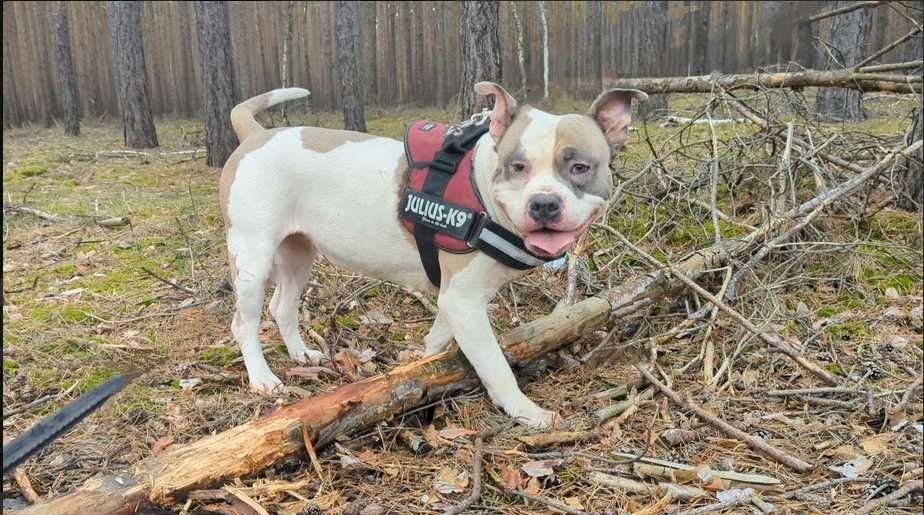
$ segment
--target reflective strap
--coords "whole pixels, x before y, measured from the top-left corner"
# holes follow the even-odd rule
[[[493,232],[487,227],[483,227],[478,237],[478,240],[502,252],[511,258],[531,268],[541,265],[546,262],[522,250],[497,234]]]

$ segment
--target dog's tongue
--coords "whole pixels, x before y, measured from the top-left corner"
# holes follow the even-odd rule
[[[524,241],[528,246],[538,249],[551,256],[558,256],[568,247],[574,243],[578,235],[578,231],[563,232],[547,230],[541,230],[533,232],[527,234]]]

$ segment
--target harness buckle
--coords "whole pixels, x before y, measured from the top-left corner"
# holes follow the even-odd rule
[[[476,214],[476,218],[473,222],[470,231],[465,240],[469,248],[476,249],[478,248],[476,244],[485,225],[490,221],[490,217],[485,211]]]
[[[465,128],[472,125],[477,126],[482,125],[491,118],[493,111],[484,108],[480,113],[473,114],[469,119],[448,128],[447,135],[451,135],[458,136],[462,134]]]

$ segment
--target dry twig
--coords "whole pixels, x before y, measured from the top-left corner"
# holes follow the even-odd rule
[[[738,439],[753,449],[799,472],[807,472],[813,469],[814,465],[795,457],[791,456],[767,443],[762,439],[750,435],[708,412],[688,398],[684,398],[659,381],[646,368],[636,365],[635,367],[639,372],[672,401],[679,406],[694,412],[697,416],[727,435]]]

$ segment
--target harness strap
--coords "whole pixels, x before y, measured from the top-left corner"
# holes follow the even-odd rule
[[[444,139],[440,150],[429,164],[430,171],[427,175],[422,190],[425,193],[439,197],[443,196],[444,191],[452,176],[468,151],[472,149],[479,138],[489,130],[486,124],[477,124],[473,123],[451,131]],[[435,243],[436,229],[418,222],[414,227],[414,235],[420,257],[428,278],[435,286],[439,287],[441,283],[441,273],[438,257],[438,250]]]

